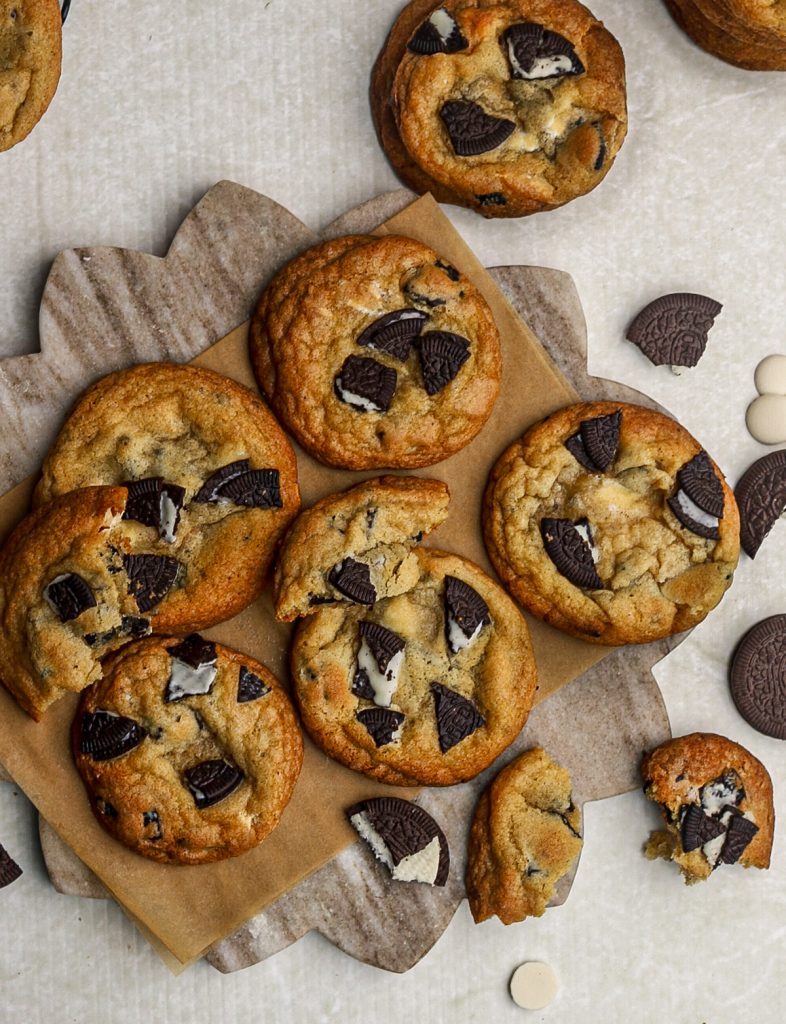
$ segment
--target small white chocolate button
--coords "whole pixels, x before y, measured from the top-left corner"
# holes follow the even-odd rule
[[[775,395],[786,395],[786,355],[770,355],[760,362],[755,371],[754,381],[756,388],[760,395],[770,394]]]
[[[748,408],[746,415],[746,423],[749,433],[760,443],[769,445],[783,443],[786,439],[786,396],[774,394],[763,394],[754,400]]]
[[[541,962],[527,962],[518,967],[512,976],[510,983],[510,994],[516,1004],[523,1009],[537,1010],[545,1008],[552,1002],[558,992],[558,984],[556,976],[553,970],[548,964]]]

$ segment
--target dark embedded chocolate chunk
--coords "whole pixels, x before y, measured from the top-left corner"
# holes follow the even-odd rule
[[[422,55],[432,55],[436,53],[454,53],[467,48],[468,43],[462,34],[455,19],[443,8],[439,8],[430,15],[418,28],[410,40],[407,47],[410,51]]]
[[[152,841],[157,841],[163,839],[163,830],[159,814],[156,810],[151,810],[143,813],[143,827],[146,831],[145,838]]]
[[[200,634],[194,633],[189,635],[177,645],[167,649],[170,656],[194,668],[202,666],[215,664],[217,657],[216,644],[209,640],[204,639]]]
[[[780,614],[762,620],[746,633],[734,653],[730,673],[731,694],[738,711],[751,726],[763,734],[780,739],[786,739],[786,615]]]
[[[463,580],[450,575],[445,577],[445,629],[448,646],[451,653],[457,653],[461,648],[452,635],[451,622],[455,624],[468,640],[472,637],[480,625],[490,623],[491,619],[488,606],[478,592]]]
[[[88,633],[83,636],[83,640],[91,647],[103,646],[119,638],[138,639],[150,633],[151,629],[150,620],[141,617],[131,616],[123,616],[120,624],[102,633]]]
[[[79,749],[81,753],[89,755],[96,761],[104,761],[116,758],[129,752],[140,744],[147,735],[146,730],[131,718],[100,710],[95,712],[86,712],[82,717],[80,729]]]
[[[724,494],[722,485],[706,452],[702,450],[686,464],[681,467],[677,474],[677,480],[680,487],[699,508],[718,519],[722,518],[724,509]]]
[[[460,272],[453,266],[441,260],[437,260],[435,266],[443,271],[451,281],[456,282],[460,281]]]
[[[149,554],[123,555],[123,565],[129,580],[129,592],[135,599],[140,612],[145,612],[156,606],[166,595],[172,587],[176,579],[180,563],[173,557]]]
[[[365,669],[361,668],[357,668],[354,675],[351,690],[353,694],[363,699],[374,701],[376,694]]]
[[[584,65],[575,53],[574,45],[563,36],[536,23],[528,22],[514,24],[507,29],[502,37],[506,47],[513,79],[526,80],[538,80],[558,78],[570,75],[579,75],[585,72]]]
[[[122,518],[126,520],[133,520],[147,526],[159,528],[161,519],[160,512],[160,501],[163,481],[161,477],[152,477],[134,481],[125,481],[120,485],[128,489],[128,496]]]
[[[106,817],[113,819],[118,818],[119,814],[116,808],[108,801],[98,797],[96,801],[96,806],[99,812]]]
[[[507,200],[504,194],[500,192],[490,192],[492,193],[478,194],[476,195],[476,199],[481,206],[497,206],[506,205]]]
[[[396,371],[370,358],[354,356],[348,356],[334,381],[334,389],[337,397],[343,402],[358,410],[367,411],[388,412],[395,390],[397,377]]]
[[[225,799],[242,783],[244,776],[238,768],[222,759],[209,759],[184,772],[185,782],[193,797],[198,809],[205,809]]]
[[[687,853],[696,849],[725,832],[727,828],[721,821],[706,814],[699,805],[692,804],[686,808],[682,818],[681,827],[681,838],[683,850]]]
[[[667,498],[667,504],[681,525],[697,535],[709,540],[717,540],[721,537],[718,527],[704,522],[700,522],[698,518],[693,517],[682,503],[681,498],[682,490]]]
[[[442,331],[431,331],[421,336],[418,347],[425,390],[430,395],[435,395],[454,379],[469,356],[469,342],[459,335]]]
[[[431,690],[434,698],[436,723],[440,748],[444,754],[485,724],[485,720],[474,703],[457,692],[441,684],[431,683]]]
[[[741,545],[750,558],[754,558],[764,540],[777,520],[786,510],[786,450],[779,450],[766,455],[754,462],[745,472],[735,488],[735,496],[739,507],[741,524],[740,535]]]
[[[722,305],[709,297],[688,293],[675,293],[662,296],[647,305],[635,318],[629,327],[626,335],[627,339],[639,347],[645,356],[654,364],[691,367],[696,365],[705,350],[708,332],[717,316],[722,309]]]
[[[598,470],[605,472],[613,463],[617,455],[622,417],[622,412],[617,412],[587,420],[581,422],[579,431],[583,445],[588,457]]]
[[[371,508],[366,510],[366,521],[367,529],[370,530],[373,528],[377,513],[377,509]]]
[[[356,717],[367,730],[378,748],[391,743],[396,732],[406,719],[404,714],[389,708],[375,707],[370,709],[366,709],[358,712]]]
[[[595,171],[601,170],[605,161],[607,153],[607,146],[603,135],[599,127],[597,129],[599,137],[599,146],[597,155],[593,167]]]
[[[452,100],[445,103],[440,110],[440,116],[444,124],[454,150],[458,156],[470,156],[490,151],[501,145],[514,131],[516,127],[514,122],[487,114],[479,104],[465,100]]]
[[[563,519],[544,517],[541,521],[540,528],[545,549],[557,569],[569,582],[583,589],[603,589],[604,585],[597,573],[590,544],[577,529],[577,525],[585,525],[588,531],[590,526],[585,520],[577,524],[568,519]]]
[[[387,848],[394,868],[403,860],[423,851],[437,838],[439,845],[439,858],[437,870],[432,885],[443,886],[448,879],[450,859],[447,840],[442,830],[430,814],[417,804],[400,798],[380,797],[363,801],[349,808],[346,813],[353,826],[357,828],[353,819],[358,815],[365,814],[368,823]]]
[[[412,342],[418,335],[429,316],[415,309],[407,307],[387,314],[377,319],[360,334],[357,340],[359,345],[383,352],[404,363],[409,356]]]
[[[23,874],[22,870],[19,866],[10,856],[0,843],[0,889],[4,888],[19,878]]]
[[[411,281],[404,286],[404,293],[409,300],[415,305],[419,305],[431,309],[437,308],[447,304],[447,299],[443,297],[432,297],[424,294],[417,291]]]
[[[590,458],[585,448],[580,431],[572,435],[564,442],[565,446],[579,463],[591,472],[595,473],[600,472],[598,468]]]
[[[360,636],[367,644],[381,673],[385,673],[393,657],[404,649],[405,641],[396,633],[379,624],[362,620],[359,624]]]
[[[219,468],[209,476],[192,500],[199,503],[208,503],[218,501],[226,484],[237,477],[249,471],[249,460],[245,459],[236,461]]]
[[[321,596],[311,594],[313,595],[309,595],[309,606],[315,606],[333,603],[334,599],[328,596]]]
[[[344,596],[356,603],[366,605],[374,604],[377,596],[376,591],[370,580],[370,570],[368,565],[347,557],[331,569],[328,575],[328,582],[333,586]]]
[[[271,692],[272,687],[265,683],[245,666],[241,666],[239,673],[237,697],[237,703],[245,703],[257,700]]]
[[[254,469],[235,476],[222,485],[218,500],[227,500],[237,505],[252,508],[269,509],[282,507],[282,501],[280,493],[280,480],[279,471],[275,469]]]
[[[68,573],[55,578],[44,589],[44,597],[53,608],[62,622],[72,621],[87,610],[96,606],[96,599],[91,589],[82,577],[75,573]]]
[[[758,826],[740,814],[732,814],[728,823],[725,840],[719,856],[719,862],[726,864],[732,864],[736,863],[759,830]]]

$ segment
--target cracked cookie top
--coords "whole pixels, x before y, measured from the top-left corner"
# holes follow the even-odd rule
[[[61,71],[61,15],[58,0],[0,0],[0,152],[9,149],[27,136],[46,110],[56,90]]]

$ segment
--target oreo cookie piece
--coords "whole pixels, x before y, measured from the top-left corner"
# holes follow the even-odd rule
[[[460,156],[476,155],[493,150],[502,144],[514,131],[516,127],[514,122],[487,114],[479,104],[465,100],[451,100],[442,105],[440,114],[455,153]]]
[[[384,315],[376,320],[359,335],[357,341],[359,345],[383,352],[404,363],[408,358],[413,340],[418,336],[429,315],[413,308],[407,307]]]
[[[269,509],[282,507],[279,472],[275,469],[254,469],[235,475],[221,486],[218,501],[227,500],[237,505],[252,508]]]
[[[507,204],[507,200],[505,196],[502,192],[491,192],[493,193],[476,194],[475,198],[476,198],[480,206],[503,206]]]
[[[92,713],[88,711],[82,716],[80,726],[79,751],[90,756],[96,761],[106,761],[122,756],[137,747],[147,736],[146,730],[131,718],[100,710]]]
[[[701,451],[677,472],[678,491],[667,499],[667,504],[681,524],[698,535],[709,539],[718,540],[720,536],[719,524],[723,514],[724,502],[723,488],[705,451]]]
[[[44,588],[43,595],[46,601],[59,617],[61,622],[71,621],[79,616],[85,611],[96,606],[97,602],[91,589],[82,577],[75,573],[68,573],[57,576]]]
[[[243,773],[235,766],[220,758],[207,760],[191,768],[184,771],[185,782],[193,797],[197,808],[204,809],[214,805],[228,797],[243,781]]]
[[[143,812],[143,829],[145,832],[145,839],[152,841],[159,841],[163,839],[163,829],[159,814],[155,809]]]
[[[445,632],[448,649],[452,654],[456,654],[474,641],[479,634],[483,626],[491,622],[488,605],[475,590],[461,579],[448,575],[445,579]]]
[[[721,850],[719,860],[725,864],[732,864],[736,863],[759,830],[756,824],[735,810],[730,816],[726,832],[726,837]]]
[[[348,356],[334,380],[334,391],[339,400],[352,407],[361,411],[388,412],[395,391],[397,376],[396,371],[371,358],[352,356]]]
[[[351,692],[356,696],[373,702],[375,698],[375,691],[371,683],[368,675],[364,668],[357,668],[353,677],[351,688]]]
[[[145,612],[159,604],[171,589],[176,579],[180,563],[173,557],[150,554],[123,555],[123,565],[129,580],[129,593],[135,598],[139,612]]]
[[[653,364],[686,367],[695,366],[705,351],[709,331],[723,305],[708,297],[690,293],[672,293],[657,298],[638,313],[630,325],[626,335],[627,339],[636,345]]]
[[[366,605],[374,604],[377,596],[376,591],[370,579],[370,570],[368,565],[347,557],[333,567],[328,574],[328,582],[333,586],[344,596],[356,603]]]
[[[187,696],[205,695],[211,692],[217,673],[217,653],[215,644],[202,638],[199,634],[192,634],[179,644],[168,649],[171,660],[170,676],[164,694],[165,703],[177,702]]]
[[[388,708],[376,707],[357,712],[356,717],[370,734],[377,748],[384,746],[398,739],[397,733],[405,719],[405,715],[401,712]]]
[[[786,510],[786,450],[780,450],[768,454],[754,462],[745,472],[735,488],[735,495],[740,513],[740,542],[748,557],[754,558],[764,540],[777,520]]]
[[[681,838],[683,850],[687,853],[702,846],[726,832],[726,827],[721,821],[706,814],[699,805],[692,804],[687,807],[682,817],[681,828]]]
[[[131,616],[123,616],[119,625],[102,633],[88,633],[83,636],[84,642],[91,647],[103,646],[121,637],[125,637],[129,639],[138,639],[151,632],[151,625],[149,620],[141,617]]]
[[[363,801],[349,808],[346,812],[350,822],[360,836],[370,847],[375,857],[386,866],[395,880],[421,882],[436,886],[445,886],[449,873],[450,860],[447,840],[442,830],[430,814],[416,804],[400,798],[381,797]]]
[[[439,683],[432,683],[431,689],[434,700],[436,723],[440,748],[442,753],[446,753],[464,739],[486,724],[484,718],[474,703],[457,692]]]
[[[198,503],[210,503],[218,501],[222,498],[224,488],[234,479],[248,472],[250,468],[249,460],[245,459],[236,461],[219,468],[209,476],[192,500]]]
[[[454,379],[469,356],[469,342],[464,338],[451,332],[439,331],[431,331],[421,336],[418,347],[425,390],[429,396],[435,395]]]
[[[361,676],[359,684],[366,693],[370,687],[372,694],[371,698],[379,707],[389,707],[397,685],[400,669],[404,659],[405,642],[398,634],[377,623],[362,621],[359,623],[360,645],[357,657],[357,668],[355,679]]]
[[[257,675],[253,673],[245,666],[241,665],[239,673],[237,696],[237,703],[246,703],[257,700],[271,692],[271,686],[265,684]]]
[[[158,529],[161,537],[168,543],[174,542],[185,497],[185,489],[178,485],[165,482],[159,476],[133,481],[127,481],[122,484],[128,491],[128,497],[122,519],[132,520]]]
[[[586,68],[576,54],[573,44],[559,33],[546,29],[542,25],[531,22],[513,24],[503,34],[502,39],[506,49],[513,79],[529,81],[558,78],[583,74]]]
[[[734,653],[730,673],[731,695],[740,714],[756,731],[786,741],[786,615],[780,614],[762,620],[745,634]]]
[[[541,521],[540,528],[545,550],[559,572],[572,584],[583,589],[595,590],[604,588],[603,582],[598,575],[596,569],[589,523],[585,520],[575,523],[568,519],[544,517]]]
[[[420,25],[408,43],[408,49],[415,53],[423,55],[432,55],[436,53],[454,53],[467,48],[468,44],[461,32],[455,19],[443,8],[438,8]]]
[[[582,421],[578,432],[565,440],[565,446],[583,466],[592,472],[605,472],[613,463],[618,452],[622,413],[618,412]]]
[[[21,868],[10,856],[0,843],[0,889],[5,888],[20,877],[23,873]]]

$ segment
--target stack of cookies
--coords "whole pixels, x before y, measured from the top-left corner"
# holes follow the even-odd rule
[[[710,53],[738,67],[754,70],[786,70],[786,5],[777,0],[666,0],[667,5],[677,22],[697,44]]]

